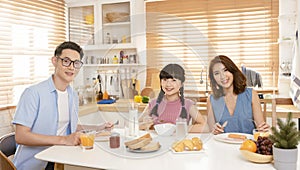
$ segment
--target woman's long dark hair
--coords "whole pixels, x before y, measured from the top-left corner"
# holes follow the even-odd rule
[[[169,64],[163,68],[160,72],[159,76],[160,80],[165,79],[173,79],[175,78],[181,80],[182,84],[185,80],[185,72],[183,68],[180,65],[176,64]],[[183,118],[187,118],[187,112],[185,107],[184,94],[184,87],[182,86],[179,90],[180,94],[180,98],[182,107],[180,117]],[[161,86],[161,89],[156,101],[156,104],[151,111],[150,115],[153,115],[158,116],[157,110],[158,112],[158,106],[161,102],[164,96],[164,92]]]
[[[218,98],[224,95],[223,88],[219,86],[214,78],[213,71],[213,66],[218,63],[222,63],[227,69],[227,70],[233,74],[233,91],[235,94],[239,94],[245,91],[246,87],[246,78],[242,72],[241,71],[230,58],[224,55],[219,55],[214,58],[214,59],[210,61],[209,69],[209,73],[210,83],[214,97],[217,98]]]

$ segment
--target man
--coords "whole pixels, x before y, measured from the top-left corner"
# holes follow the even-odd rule
[[[34,155],[52,145],[80,145],[80,133],[75,131],[83,128],[78,124],[78,97],[76,93],[72,88],[70,84],[78,73],[82,65],[83,52],[80,46],[73,42],[68,42],[64,42],[57,47],[51,60],[54,67],[54,74],[49,79],[32,86],[24,90],[17,107],[13,123],[16,127],[15,136],[18,146],[13,161],[18,170],[38,170],[51,167],[52,170],[53,166],[53,163],[49,163],[35,159]],[[110,127],[112,126],[109,122],[106,126]]]

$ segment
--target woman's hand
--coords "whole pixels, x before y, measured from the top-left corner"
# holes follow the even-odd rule
[[[215,124],[213,134],[217,135],[216,134],[224,133],[224,129],[227,125],[228,122],[226,121],[222,124],[224,125],[221,125],[218,123]]]
[[[266,122],[263,122],[256,127],[258,131],[265,132],[269,131],[270,127]]]
[[[222,133],[224,133],[224,127],[222,126],[218,123],[217,122],[214,126],[213,134],[216,135]]]

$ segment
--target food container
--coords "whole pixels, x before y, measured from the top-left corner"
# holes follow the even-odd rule
[[[120,146],[120,134],[115,132],[113,133],[112,133],[109,139],[110,148],[119,148]]]

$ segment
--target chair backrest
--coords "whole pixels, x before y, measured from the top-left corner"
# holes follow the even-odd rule
[[[15,154],[16,148],[15,133],[13,132],[8,134],[7,134],[1,137],[0,140],[0,151],[7,157]]]
[[[281,105],[293,105],[293,102],[291,98],[274,98],[276,99],[272,99],[272,126],[275,127],[276,127],[277,121],[276,106]]]
[[[14,162],[11,162],[5,154],[0,151],[0,170],[16,170],[16,168],[13,163]]]

